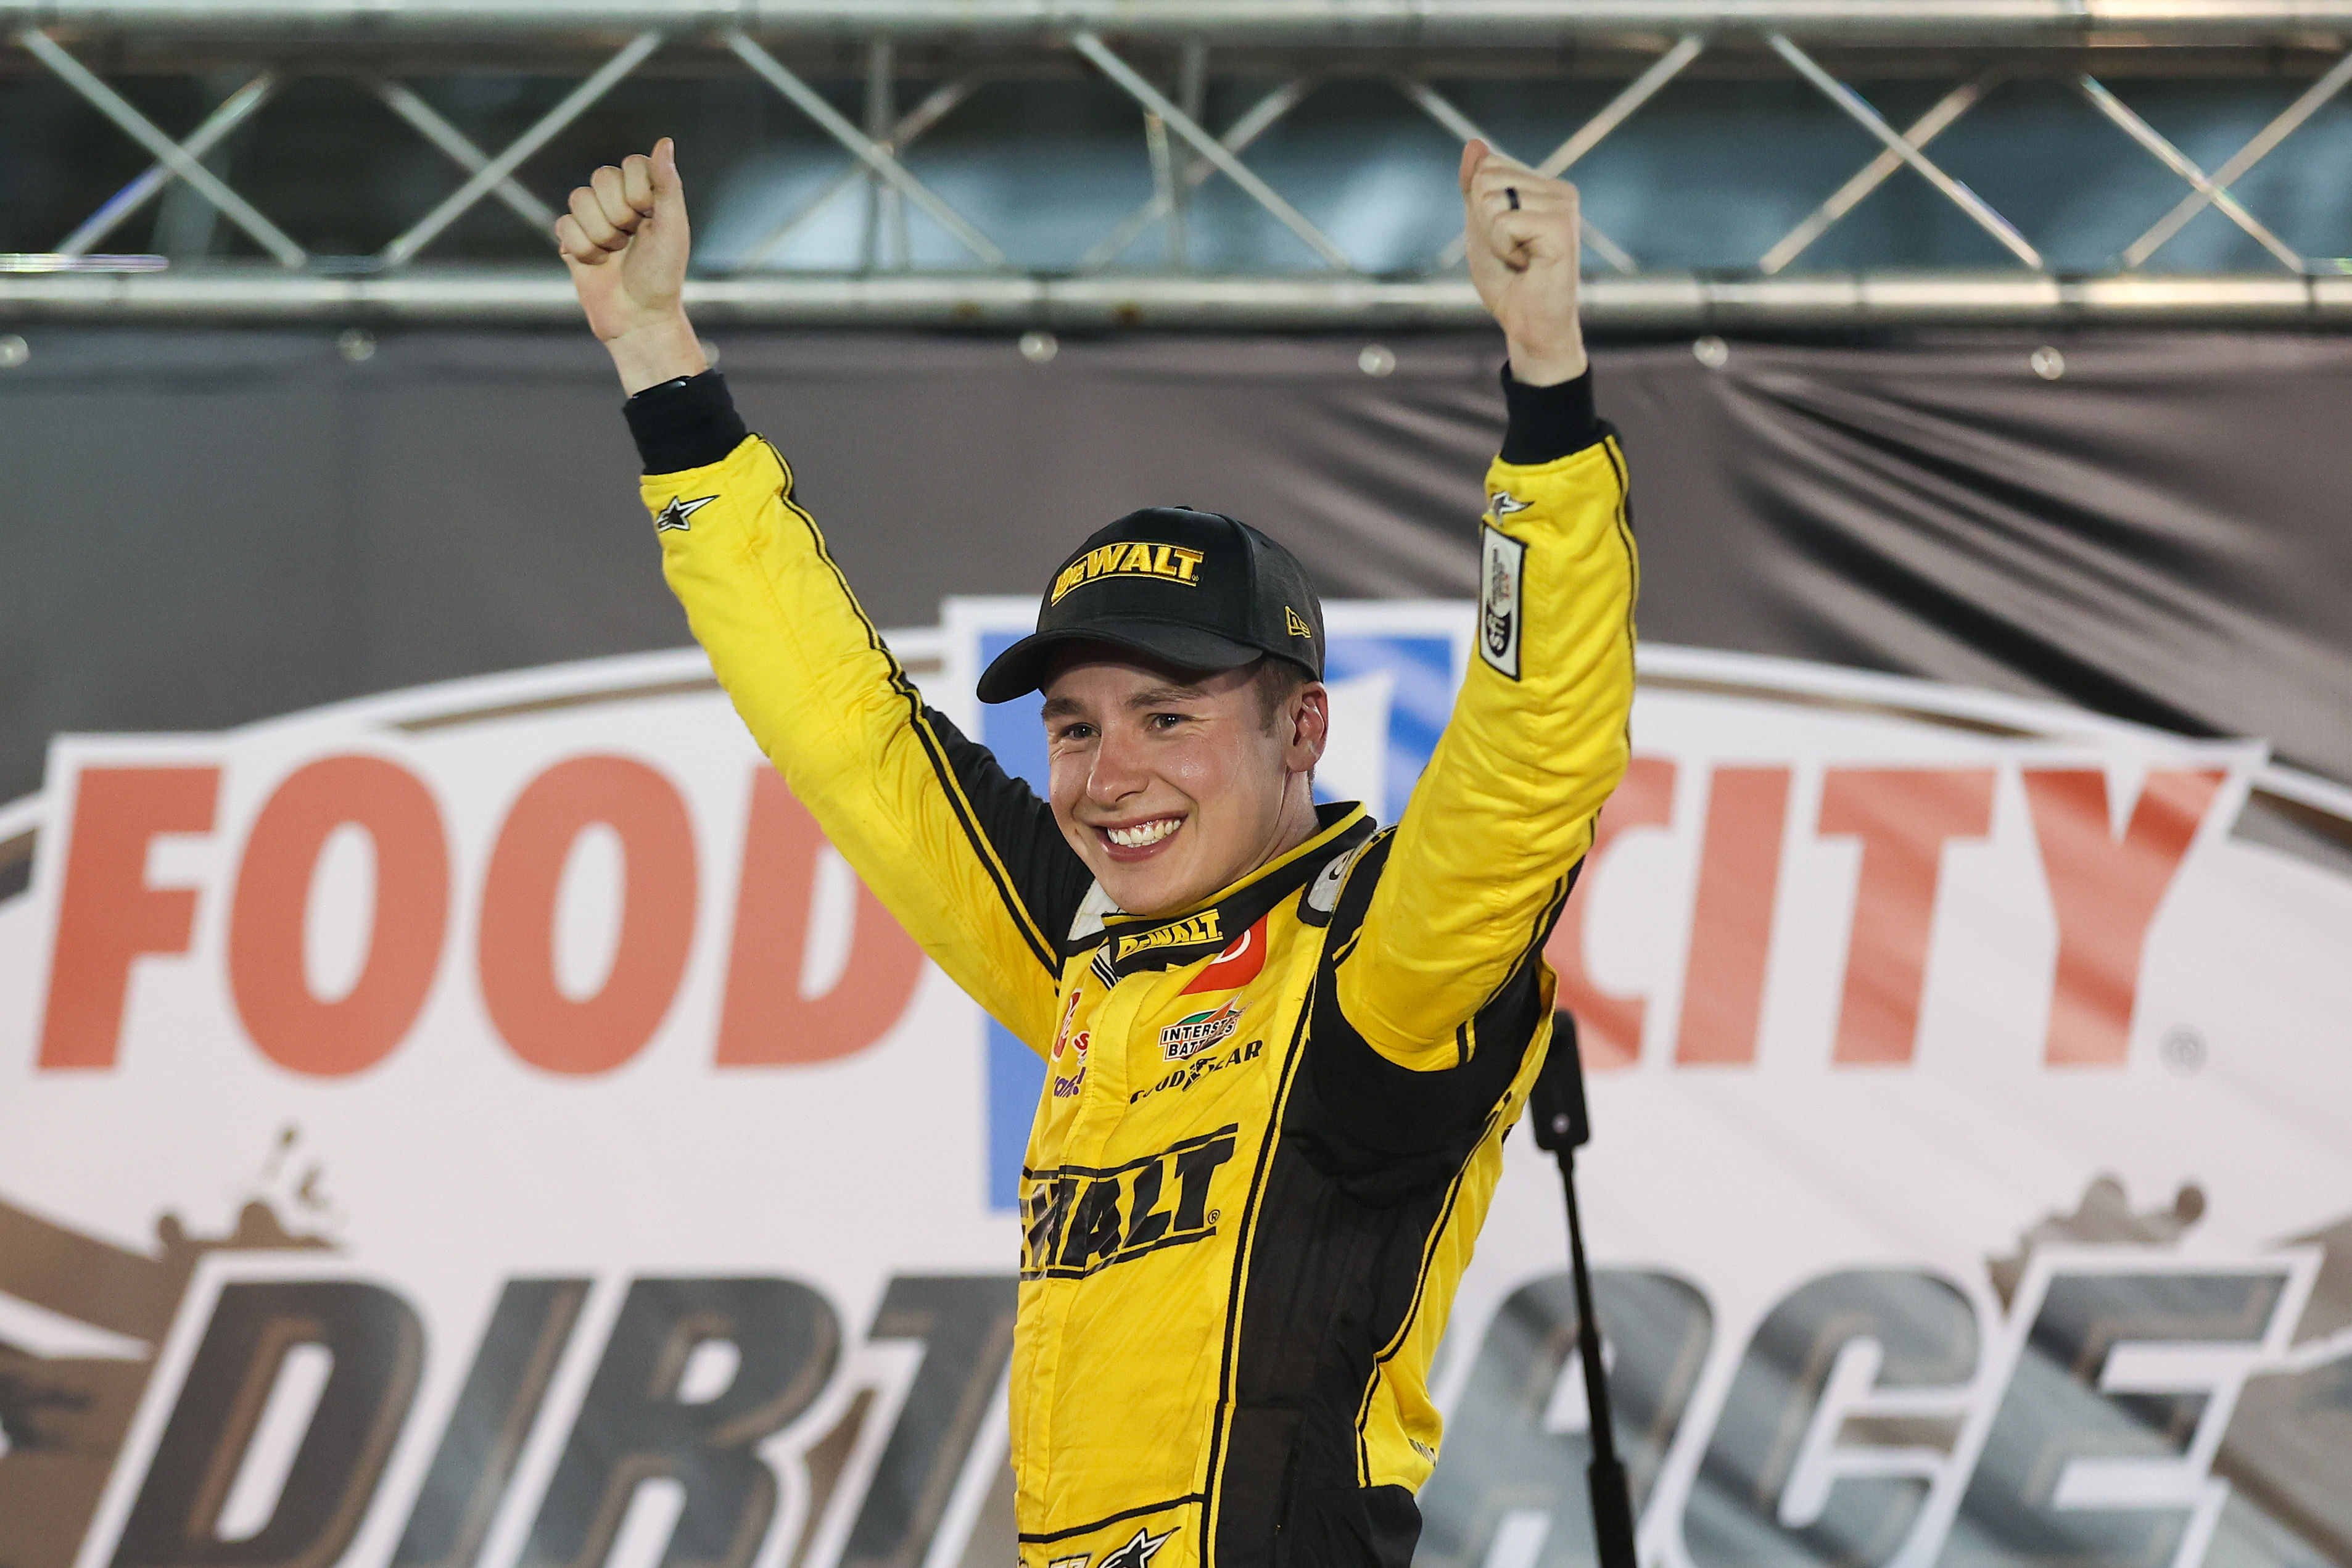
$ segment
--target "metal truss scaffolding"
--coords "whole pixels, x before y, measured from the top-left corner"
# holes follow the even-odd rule
[[[580,164],[553,159],[591,124],[636,128],[614,105],[656,83],[757,93],[802,142],[798,171],[732,182],[727,243],[699,251],[691,304],[705,321],[1002,327],[1448,326],[1479,320],[1458,237],[1440,239],[1446,182],[1419,148],[1481,137],[1549,174],[1588,179],[1588,309],[1597,325],[1631,330],[2158,319],[2276,323],[2352,320],[2349,211],[2261,211],[2294,156],[2351,162],[2352,0],[0,0],[0,92],[103,123],[150,163],[0,258],[0,319],[567,321],[574,306],[544,238]],[[373,107],[370,136],[411,138],[442,161],[437,195],[386,197],[381,242],[347,255],[288,215],[309,201],[256,143],[309,137],[343,110],[287,108],[293,88],[325,81]],[[1124,115],[1136,177],[1069,179],[1047,255],[1014,184],[1087,146],[1024,141],[1016,112],[973,120],[982,93],[1059,93],[1096,127]],[[1694,126],[1720,145],[1789,138],[1788,155],[1742,147],[1769,175],[1715,202],[1743,208],[1740,243],[1700,260],[1671,254],[1672,157],[1693,155]],[[2097,137],[2105,163],[2102,222],[2147,196],[2089,265],[2067,224],[2083,205],[2038,196]],[[568,84],[496,141],[435,85],[499,77]],[[126,240],[163,201],[235,231],[190,255],[146,255]],[[1887,262],[1853,248],[1849,217],[1888,186],[1909,191],[1907,251]],[[2066,145],[1991,141],[1950,153],[1994,100],[2024,92]],[[1388,198],[1373,224],[1357,174],[1421,157],[1430,211]],[[1267,155],[1312,100],[1351,89],[1352,130]],[[2168,249],[2209,210],[2199,251],[2231,262],[2168,271]],[[1649,127],[1640,201],[1606,199]],[[1713,83],[1712,119],[1665,118]],[[26,147],[0,142],[0,192]],[[502,208],[516,224],[490,238],[478,214]],[[1774,93],[1768,113],[1743,110],[1740,90]],[[953,157],[923,160],[961,120]],[[821,230],[854,249],[809,249]],[[1993,192],[1987,168],[2027,195]]]

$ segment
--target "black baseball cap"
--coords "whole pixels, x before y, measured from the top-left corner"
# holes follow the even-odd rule
[[[1319,680],[1324,669],[1324,628],[1319,601],[1296,556],[1265,534],[1228,516],[1178,506],[1135,510],[1095,533],[1061,564],[1047,585],[1034,633],[1012,646],[992,662],[977,684],[982,702],[1003,702],[1041,688],[1050,660],[1066,644],[1096,641],[1141,652],[1183,669],[1207,671],[1227,669],[1269,655],[1291,661]]]

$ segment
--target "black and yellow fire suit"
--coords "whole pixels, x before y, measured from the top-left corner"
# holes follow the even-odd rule
[[[1010,1416],[1024,1568],[1233,1568],[1406,1563],[1419,1525],[1412,1496],[1438,1458],[1442,1431],[1426,1375],[1550,1028],[1554,978],[1539,956],[1603,803],[1626,764],[1636,571],[1619,447],[1592,416],[1589,379],[1542,390],[1511,386],[1512,429],[1486,482],[1479,640],[1452,719],[1397,827],[1380,831],[1359,806],[1326,805],[1312,838],[1179,916],[1134,920],[1109,907],[1042,801],[923,700],[845,583],[775,448],[744,433],[715,374],[642,393],[630,405],[667,578],[746,725],[839,850],[926,951],[971,996],[1048,1060],[1022,1179],[1024,1233]]]

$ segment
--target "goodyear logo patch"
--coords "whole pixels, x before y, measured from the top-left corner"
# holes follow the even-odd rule
[[[1153,1083],[1130,1094],[1130,1105],[1167,1090],[1184,1091],[1208,1075],[1259,1060],[1263,1053],[1264,1039],[1255,1038],[1219,1054],[1199,1056],[1168,1072]]]
[[[1203,552],[1165,543],[1133,542],[1102,546],[1090,550],[1066,565],[1055,578],[1050,591],[1050,602],[1056,603],[1075,588],[1093,581],[1114,576],[1139,576],[1156,578],[1190,586],[1198,584],[1198,569],[1203,559]]]
[[[1220,912],[1213,910],[1137,934],[1118,938],[1115,962],[1122,962],[1137,953],[1160,948],[1222,941]]]

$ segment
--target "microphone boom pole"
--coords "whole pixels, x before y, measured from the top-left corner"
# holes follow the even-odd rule
[[[1579,1352],[1584,1379],[1592,1455],[1587,1479],[1600,1568],[1637,1568],[1633,1519],[1627,1475],[1618,1457],[1600,1331],[1595,1313],[1574,1181],[1574,1149],[1588,1142],[1591,1134],[1574,1017],[1565,1010],[1557,1013],[1549,1053],[1529,1096],[1537,1146],[1553,1153],[1559,1167],[1567,1209],[1571,1274],[1578,1317]]]

